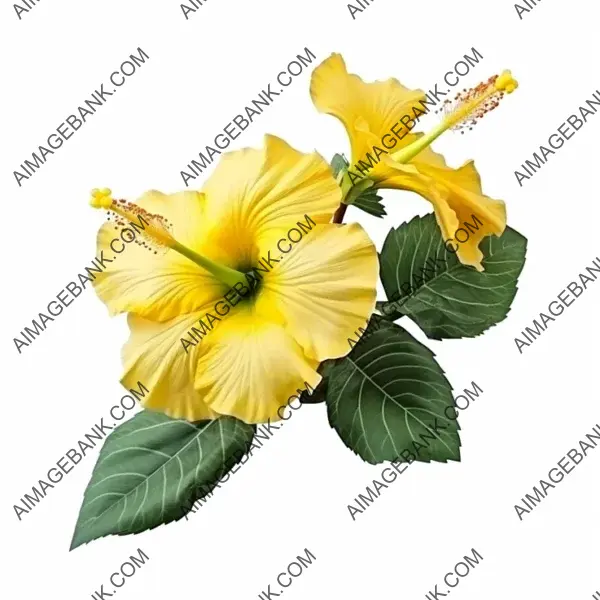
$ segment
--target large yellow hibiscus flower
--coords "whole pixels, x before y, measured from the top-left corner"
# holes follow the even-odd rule
[[[200,192],[188,191],[170,195],[151,190],[135,204],[113,199],[107,190],[96,191],[91,205],[112,211],[118,222],[102,225],[98,237],[98,251],[114,256],[115,227],[136,223],[144,225],[144,243],[128,245],[94,282],[95,290],[112,314],[127,312],[131,335],[123,350],[124,373],[121,383],[132,388],[140,381],[151,391],[144,399],[144,407],[192,421],[231,415],[251,424],[279,419],[278,409],[288,398],[307,383],[314,388],[322,378],[317,371],[320,362],[348,354],[348,338],[369,319],[375,304],[378,264],[376,248],[359,224],[330,224],[333,213],[340,204],[341,192],[326,162],[317,153],[302,154],[277,137],[266,136],[264,150],[246,149],[225,155]],[[256,267],[255,276],[246,274]]]
[[[421,102],[426,99],[424,91],[408,89],[395,79],[366,83],[356,75],[348,73],[343,58],[338,54],[333,54],[314,70],[311,82],[311,95],[316,108],[320,111],[337,117],[345,127],[351,142],[351,168],[344,186],[347,192],[364,176],[372,181],[376,188],[389,188],[413,191],[430,201],[433,205],[437,222],[445,240],[453,239],[455,231],[474,214],[484,225],[464,243],[459,244],[457,255],[462,263],[483,271],[481,263],[483,256],[478,247],[482,239],[490,234],[501,235],[506,225],[506,214],[504,202],[492,199],[483,194],[479,175],[472,160],[456,170],[448,167],[443,157],[428,147],[445,130],[473,122],[494,108],[502,96],[516,89],[517,84],[508,71],[460,95],[459,101],[434,130],[426,135],[410,133],[416,121],[429,108]]]

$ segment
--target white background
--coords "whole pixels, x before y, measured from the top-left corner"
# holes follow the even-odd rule
[[[140,547],[151,559],[118,593],[122,599],[208,598],[212,600],[253,598],[307,547],[318,559],[285,593],[286,600],[313,598],[421,598],[473,547],[485,558],[453,592],[456,600],[522,598],[587,599],[600,587],[599,500],[600,449],[595,450],[520,523],[512,507],[599,421],[597,374],[599,282],[595,283],[520,356],[512,339],[599,254],[597,189],[600,116],[596,115],[521,189],[512,172],[599,87],[597,36],[598,8],[587,0],[541,3],[520,21],[512,2],[471,0],[415,2],[377,0],[353,21],[343,1],[210,0],[186,21],[177,2],[138,0],[44,0],[19,21],[10,2],[4,1],[0,15],[0,43],[3,68],[0,183],[3,194],[2,429],[3,485],[1,519],[3,594],[8,598],[52,597],[73,600],[89,596]],[[95,449],[20,522],[12,506],[121,398],[119,352],[127,335],[124,317],[109,319],[106,309],[89,288],[19,356],[12,339],[95,257],[95,235],[104,215],[88,207],[89,189],[108,185],[118,197],[135,198],[148,188],[171,192],[184,188],[179,171],[306,46],[322,61],[333,51],[342,52],[350,70],[369,80],[397,77],[407,86],[429,89],[473,46],[485,57],[464,81],[469,86],[510,67],[522,86],[468,135],[447,135],[435,145],[455,167],[474,157],[487,194],[507,201],[509,224],[529,238],[528,256],[513,309],[505,321],[478,339],[429,343],[457,392],[476,381],[485,392],[461,417],[462,463],[413,465],[353,523],[346,506],[383,468],[368,466],[347,450],[327,423],[325,405],[306,406],[191,518],[133,537],[109,537],[67,552],[82,497],[99,449]],[[261,146],[264,133],[274,133],[303,151],[317,150],[327,157],[350,150],[343,127],[334,119],[316,112],[308,95],[308,69],[230,147]],[[11,172],[139,46],[151,59],[20,189]],[[431,209],[428,203],[409,193],[385,192],[388,216],[383,222],[351,208],[345,221],[360,220],[380,247],[389,228]]]

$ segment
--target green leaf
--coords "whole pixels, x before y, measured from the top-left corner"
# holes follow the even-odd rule
[[[373,216],[381,218],[387,214],[385,208],[381,202],[382,198],[378,195],[376,189],[368,189],[357,197],[353,202],[352,205],[359,208]]]
[[[112,534],[122,535],[140,532],[181,518],[190,510],[194,501],[205,496],[228,471],[243,457],[253,438],[254,427],[232,417],[221,417],[215,420],[196,423],[172,419],[161,413],[142,411],[113,431],[106,439],[86,490],[71,544],[71,550],[96,538]]]
[[[386,213],[385,209],[381,202],[382,198],[378,196],[374,181],[368,178],[352,184],[348,178],[345,183],[349,190],[344,201],[347,204],[355,206],[376,217],[383,217]],[[344,190],[344,183],[341,188]]]
[[[314,404],[326,401],[328,382],[329,376],[337,360],[325,360],[320,365],[317,370],[322,375],[322,379],[310,395],[307,390],[303,391],[300,397],[300,402],[307,404]],[[349,338],[349,350],[369,337],[373,332],[379,328],[379,323],[383,322],[383,318],[375,313],[371,315],[371,317],[365,329],[359,328],[354,334],[357,339]]]
[[[337,361],[330,372],[326,399],[330,424],[337,432],[345,444],[364,460],[372,464],[395,460],[406,461],[402,454],[405,449],[414,454],[417,460],[425,462],[434,461],[460,460],[459,425],[453,417],[455,409],[445,412],[448,407],[454,407],[451,387],[431,351],[415,339],[405,330],[397,325],[380,320],[378,329],[360,341],[348,356]],[[415,442],[423,447],[414,446]]]
[[[378,303],[377,308],[390,320],[395,320],[404,315],[410,316],[431,339],[471,337],[479,335],[506,317],[517,290],[517,281],[524,265],[527,239],[508,226],[501,237],[487,236],[479,246],[484,255],[482,272],[476,271],[473,267],[462,265],[454,254],[446,249],[434,216],[430,215],[418,217],[389,232],[380,254],[380,273],[388,302]]]

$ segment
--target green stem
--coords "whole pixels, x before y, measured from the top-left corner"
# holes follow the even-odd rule
[[[178,252],[209,272],[222,282],[232,287],[236,284],[240,282],[245,284],[246,280],[245,276],[240,272],[225,266],[219,264],[197,253],[176,241],[171,248]]]
[[[448,129],[448,123],[442,122],[420,138],[392,155],[391,159],[400,164],[406,164],[428,146],[443,133]]]

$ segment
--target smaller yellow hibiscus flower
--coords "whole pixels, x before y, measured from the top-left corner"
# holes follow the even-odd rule
[[[131,223],[144,227],[142,242],[128,245],[94,282],[95,289],[112,314],[128,311],[131,336],[123,350],[124,374],[121,381],[128,389],[141,381],[151,392],[142,400],[146,408],[163,412],[172,417],[196,421],[229,414],[250,424],[281,419],[278,408],[307,383],[314,388],[322,378],[317,369],[321,362],[348,354],[348,339],[370,316],[374,308],[379,267],[375,246],[359,224],[339,225],[330,223],[342,194],[326,162],[320,155],[299,153],[279,138],[267,135],[264,150],[247,149],[225,154],[201,192],[188,191],[170,195],[151,190],[134,203],[113,200],[108,190],[96,190],[91,205],[111,211],[117,219],[102,226],[98,236],[98,251],[112,257],[115,230]],[[247,274],[260,264],[260,279]],[[301,227],[303,236],[288,233]],[[200,334],[188,335],[195,328]],[[266,260],[272,269],[263,268]]]
[[[373,182],[375,188],[391,188],[416,192],[433,204],[437,222],[445,240],[452,239],[457,229],[474,214],[484,225],[465,242],[458,245],[457,256],[463,264],[470,265],[481,271],[483,255],[478,247],[484,237],[493,234],[500,236],[506,227],[506,214],[504,202],[492,199],[483,194],[479,175],[472,160],[457,169],[448,168],[443,156],[432,151],[429,145],[447,129],[471,125],[479,118],[494,108],[505,93],[511,93],[518,85],[508,71],[466,92],[459,94],[455,105],[449,108],[443,121],[427,135],[410,133],[417,119],[425,112],[423,102],[427,98],[422,90],[410,90],[395,79],[366,83],[359,76],[348,73],[343,58],[338,54],[333,54],[314,70],[311,81],[311,97],[318,110],[336,117],[342,122],[350,138],[352,162],[356,171],[349,171],[342,185],[351,200],[354,185],[365,176]]]

